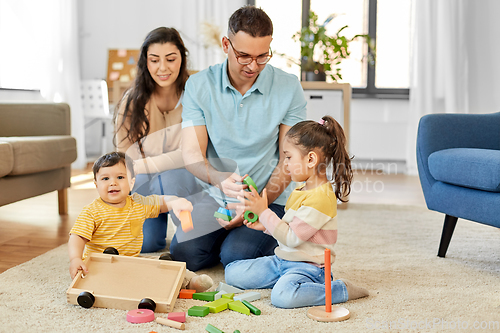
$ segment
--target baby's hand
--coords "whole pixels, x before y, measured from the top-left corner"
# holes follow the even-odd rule
[[[259,194],[252,186],[251,188],[251,192],[245,191],[243,199],[240,195],[238,198],[243,205],[244,203],[244,211],[251,211],[256,214],[259,215],[268,208],[267,191],[265,188],[262,192],[262,198]]]
[[[88,269],[87,268],[84,264],[81,258],[73,258],[75,259],[71,260],[69,269],[71,278],[72,280],[77,275],[78,271],[83,270],[84,274],[86,274],[88,273]]]
[[[186,210],[190,212],[194,211],[193,210],[193,206],[191,202],[184,198],[179,198],[168,202],[169,205],[171,210],[173,210],[174,214],[180,219],[179,213],[182,211]]]

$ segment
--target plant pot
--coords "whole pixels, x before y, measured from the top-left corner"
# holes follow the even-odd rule
[[[313,72],[314,71],[302,71],[301,76],[302,74],[302,81],[326,81],[326,73],[317,71]]]

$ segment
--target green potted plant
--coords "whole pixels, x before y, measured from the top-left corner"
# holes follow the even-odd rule
[[[370,65],[373,65],[375,60],[375,47],[373,42],[369,35],[361,34],[356,35],[350,39],[341,34],[348,26],[346,25],[342,27],[332,36],[326,35],[326,26],[338,15],[334,14],[330,15],[322,24],[318,24],[318,16],[312,11],[310,11],[309,20],[309,26],[303,28],[292,36],[294,40],[300,42],[301,48],[301,60],[298,61],[281,53],[278,54],[285,57],[290,61],[302,67],[302,81],[324,81],[328,75],[335,82],[342,79],[341,69],[339,66],[343,60],[350,56],[349,43],[356,39],[361,38],[365,40],[369,47],[368,60]]]

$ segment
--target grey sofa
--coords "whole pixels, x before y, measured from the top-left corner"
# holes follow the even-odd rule
[[[59,215],[67,214],[67,189],[70,185],[71,163],[75,161],[77,156],[76,141],[71,135],[70,114],[69,105],[64,103],[26,102],[18,103],[12,102],[0,103],[0,206],[54,191],[58,190],[58,197]]]

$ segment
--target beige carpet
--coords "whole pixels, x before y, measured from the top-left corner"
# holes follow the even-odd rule
[[[253,303],[263,311],[261,316],[248,316],[228,310],[202,318],[188,317],[185,330],[192,332],[203,332],[207,322],[229,333],[237,329],[242,332],[318,332],[411,331],[476,331],[474,327],[500,332],[500,230],[460,219],[446,259],[436,257],[443,219],[443,215],[421,208],[411,207],[350,204],[348,209],[339,212],[339,241],[336,246],[337,260],[332,267],[336,277],[348,279],[369,289],[371,293],[370,297],[341,304],[352,313],[348,321],[333,323],[319,323],[306,318],[307,308],[284,310],[273,307],[270,303],[270,290],[262,290],[262,299]],[[67,247],[63,245],[28,262],[0,274],[0,332],[172,332],[179,331],[155,323],[131,324],[126,321],[126,311],[94,308],[86,309],[66,303],[65,293],[71,281],[68,272]],[[186,311],[190,307],[204,302],[194,300],[177,300],[174,311]],[[211,275],[216,282],[223,281],[222,267],[202,271]]]

